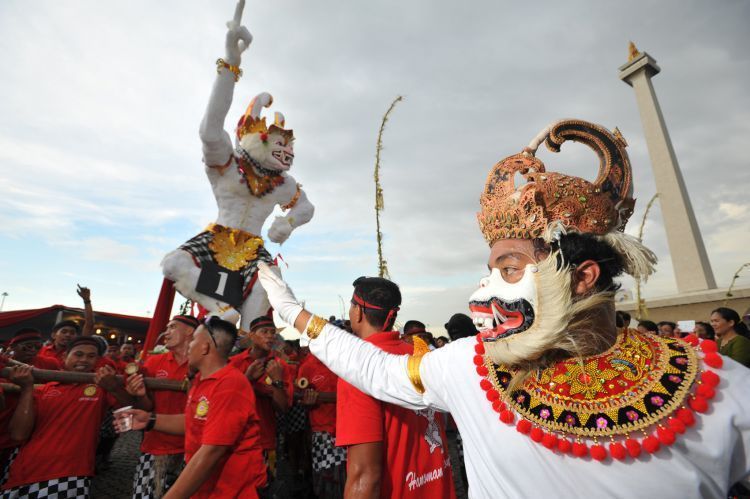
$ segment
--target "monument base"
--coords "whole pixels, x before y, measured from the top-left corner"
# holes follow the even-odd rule
[[[726,289],[715,289],[654,298],[646,300],[648,312],[646,317],[637,317],[637,304],[634,300],[617,303],[616,309],[630,313],[634,321],[640,319],[647,319],[655,322],[664,321],[672,321],[691,320],[708,322],[712,310],[724,306],[736,310],[742,318],[750,312],[750,287],[732,289],[732,296],[728,298]]]

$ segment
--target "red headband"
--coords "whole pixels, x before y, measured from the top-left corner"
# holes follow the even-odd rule
[[[389,309],[368,303],[362,298],[355,293],[354,292],[352,300],[358,305],[366,309],[385,310],[389,310],[384,324],[384,330],[389,330],[392,326],[397,314],[400,309],[398,306],[393,308]]]
[[[42,337],[40,333],[36,332],[27,332],[18,335],[12,338],[8,344],[9,346],[26,341],[31,340],[36,340],[41,341]]]

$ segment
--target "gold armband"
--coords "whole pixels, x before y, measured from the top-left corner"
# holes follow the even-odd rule
[[[422,359],[429,351],[429,347],[426,342],[417,336],[413,336],[413,341],[414,345],[413,354],[409,356],[407,363],[407,373],[410,380],[416,391],[421,394],[425,392],[420,373],[420,367]]]
[[[301,193],[301,185],[297,184],[296,192],[290,201],[286,204],[281,206],[282,211],[286,211],[294,207],[297,203],[300,197]]]
[[[407,362],[407,373],[410,380],[412,384],[415,389],[419,394],[423,394],[425,391],[421,378],[420,371],[420,367],[422,359],[424,355],[409,355]]]
[[[224,59],[220,58],[216,60],[217,70],[218,74],[222,68],[227,69],[234,74],[234,78],[235,82],[238,82],[243,73],[239,66],[232,65],[227,62]]]
[[[318,337],[324,327],[327,323],[327,321],[319,316],[313,315],[308,324],[306,329],[306,333],[310,340],[313,340]]]

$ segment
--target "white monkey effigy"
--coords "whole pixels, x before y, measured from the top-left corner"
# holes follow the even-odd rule
[[[234,321],[241,314],[241,327],[246,330],[251,320],[268,312],[269,304],[264,288],[255,285],[258,261],[273,263],[260,235],[264,223],[278,204],[286,216],[277,216],[268,230],[268,238],[277,244],[286,241],[293,230],[311,220],[314,209],[301,187],[288,173],[293,161],[293,131],[284,128],[285,120],[281,113],[275,112],[273,124],[267,126],[265,117],[260,116],[262,109],[272,104],[272,95],[263,92],[253,99],[237,125],[235,147],[223,126],[233,99],[234,86],[242,74],[240,69],[241,55],[252,43],[252,34],[240,23],[245,0],[239,0],[234,18],[227,23],[226,56],[217,61],[217,74],[200,130],[205,167],[218,207],[218,218],[202,232],[165,256],[162,262],[163,275],[174,282],[176,290],[186,297],[198,303],[212,313]]]

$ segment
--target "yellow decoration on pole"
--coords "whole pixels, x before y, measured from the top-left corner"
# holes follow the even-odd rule
[[[390,278],[387,267],[387,263],[383,256],[382,243],[382,236],[380,220],[380,213],[384,208],[383,190],[380,184],[380,156],[382,148],[382,139],[386,123],[390,114],[395,107],[397,103],[403,100],[403,96],[397,96],[392,102],[383,117],[378,135],[376,147],[376,159],[374,175],[375,187],[375,198],[376,226],[377,230],[376,234],[377,242],[379,277],[384,278]]]

